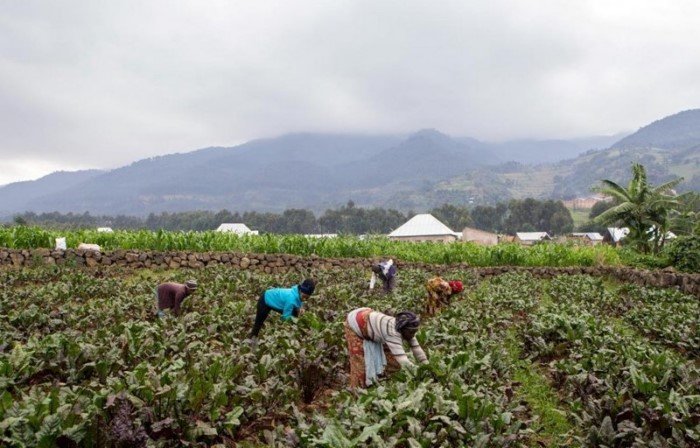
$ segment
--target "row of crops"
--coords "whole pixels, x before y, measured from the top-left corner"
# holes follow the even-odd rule
[[[465,272],[449,272],[469,284],[464,294],[447,310],[425,322],[417,337],[431,358],[429,364],[401,371],[375,387],[358,393],[347,390],[347,361],[343,329],[344,314],[360,305],[382,310],[420,309],[427,274],[419,270],[401,270],[398,291],[390,297],[367,291],[367,273],[358,271],[318,272],[319,292],[309,300],[307,313],[293,325],[269,318],[255,351],[243,341],[252,324],[257,295],[267,286],[292,284],[300,279],[291,274],[273,276],[218,267],[194,271],[89,271],[57,267],[0,272],[0,444],[11,446],[312,446],[335,447],[368,446],[475,446],[479,447],[528,446],[691,447],[700,445],[700,373],[699,300],[676,291],[609,283],[586,276],[565,276],[542,281],[525,274],[508,274],[479,284]],[[153,286],[164,280],[181,280],[194,276],[201,286],[178,318],[154,319]]]
[[[303,256],[316,255],[329,258],[352,257],[366,258],[381,256],[392,256],[405,261],[435,263],[450,263],[467,262],[474,266],[497,266],[502,265],[525,266],[570,266],[615,265],[622,263],[618,252],[610,246],[585,247],[559,244],[542,244],[531,247],[524,247],[517,244],[505,244],[488,247],[465,243],[453,244],[395,242],[379,236],[362,239],[352,236],[343,236],[336,238],[312,238],[301,235],[277,235],[271,234],[238,236],[234,234],[211,231],[206,232],[136,231],[116,231],[112,233],[101,233],[91,230],[69,231],[54,231],[33,227],[18,226],[9,228],[0,228],[0,247],[21,249],[38,248],[54,248],[56,237],[65,237],[68,247],[76,248],[80,242],[99,244],[104,250],[125,249],[150,250],[228,251],[260,253],[283,253]]]

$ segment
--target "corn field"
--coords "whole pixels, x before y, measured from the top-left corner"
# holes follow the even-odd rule
[[[608,246],[589,247],[549,243],[526,247],[515,244],[503,244],[488,247],[467,243],[454,243],[450,244],[423,242],[419,243],[391,241],[383,236],[371,236],[363,239],[353,236],[340,236],[336,238],[311,238],[300,235],[238,235],[213,231],[201,232],[145,231],[116,231],[112,233],[101,233],[91,230],[58,232],[39,228],[18,226],[0,229],[0,247],[20,249],[53,248],[57,237],[66,237],[68,248],[76,248],[80,242],[97,244],[104,250],[124,249],[170,251],[176,250],[199,251],[225,251],[259,253],[283,253],[304,256],[314,255],[330,258],[349,258],[393,257],[404,261],[443,264],[466,262],[473,266],[573,266],[618,265],[623,263],[616,249]]]

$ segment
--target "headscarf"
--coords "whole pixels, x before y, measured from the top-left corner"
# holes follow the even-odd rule
[[[452,290],[452,294],[456,294],[462,292],[463,290],[463,285],[461,281],[458,280],[448,281],[450,287]]]
[[[313,279],[306,279],[300,284],[299,285],[299,290],[300,292],[308,295],[312,295],[315,289],[315,283]]]
[[[420,319],[415,313],[408,311],[404,311],[397,314],[395,318],[395,331],[401,332],[407,330],[417,330],[420,325]]]

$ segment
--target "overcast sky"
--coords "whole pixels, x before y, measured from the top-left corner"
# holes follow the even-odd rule
[[[700,106],[700,1],[683,1],[461,1],[362,0],[290,1],[36,1],[0,1],[0,184],[39,176],[58,169],[111,168],[145,157],[218,145],[231,146],[251,139],[297,131],[393,133],[432,127],[453,135],[490,140],[517,138],[560,138],[611,134],[632,130],[664,116]]]

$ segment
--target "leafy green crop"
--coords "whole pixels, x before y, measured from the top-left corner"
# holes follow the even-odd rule
[[[361,305],[380,310],[421,309],[428,271],[402,269],[397,293],[389,296],[367,290],[368,272],[353,270],[313,272],[319,282],[318,293],[309,300],[307,312],[293,324],[284,323],[273,313],[263,328],[257,350],[243,342],[251,326],[258,295],[267,286],[294,284],[299,274],[272,275],[233,270],[220,266],[199,270],[135,271],[112,268],[92,271],[57,267],[0,271],[0,446],[261,446],[484,446],[697,446],[699,441],[700,391],[697,326],[698,300],[674,291],[610,284],[585,276],[561,276],[546,282],[525,274],[509,274],[479,283],[466,272],[444,272],[446,278],[461,278],[468,287],[448,308],[424,323],[417,337],[431,358],[428,364],[402,371],[359,393],[347,390],[347,356],[342,324],[347,312]],[[185,302],[182,316],[155,319],[153,288],[158,282],[196,277],[201,288]]]

